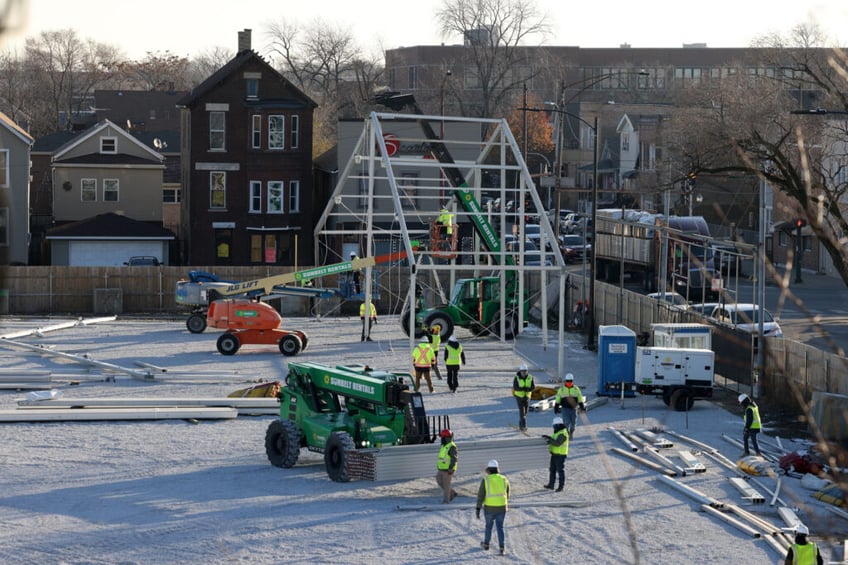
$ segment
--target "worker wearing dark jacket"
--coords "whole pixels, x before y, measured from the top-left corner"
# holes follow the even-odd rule
[[[564,383],[557,391],[555,399],[555,414],[561,414],[568,431],[569,439],[573,437],[577,416],[577,409],[585,410],[585,400],[579,387],[573,383],[574,379],[573,374],[569,373],[565,375]]]
[[[557,477],[558,480],[556,491],[561,492],[564,487],[565,476],[564,465],[567,457],[569,445],[569,438],[567,429],[561,417],[558,416],[553,418],[553,435],[549,436],[543,435],[549,446],[550,457],[549,472],[549,482],[543,487],[547,489],[554,489],[554,482]]]
[[[492,459],[487,463],[486,474],[479,485],[476,503],[476,518],[481,518],[481,507],[485,513],[485,535],[481,547],[485,550],[489,550],[493,525],[496,527],[499,544],[500,555],[505,553],[505,538],[503,526],[508,507],[509,491],[509,479],[499,473],[499,466],[497,460]]]
[[[437,472],[436,481],[443,491],[443,503],[450,503],[457,495],[456,491],[452,489],[452,479],[458,464],[458,450],[453,438],[452,430],[444,429],[440,433],[441,445],[437,465]]]
[[[526,430],[526,417],[529,407],[530,396],[535,388],[533,376],[529,374],[527,364],[522,364],[516,374],[513,381],[513,394],[516,400],[519,411],[519,429],[522,431]]]
[[[452,393],[456,393],[458,386],[458,376],[460,365],[466,363],[465,353],[462,346],[458,341],[455,335],[451,335],[448,340],[445,346],[445,352],[444,356],[447,373],[447,383]]]
[[[745,410],[744,415],[744,431],[743,435],[744,451],[744,456],[750,455],[749,446],[749,438],[757,456],[761,456],[757,436],[761,429],[761,421],[758,406],[744,393],[739,395],[738,400]]]
[[[816,544],[808,540],[809,530],[805,525],[801,524],[796,529],[795,543],[789,549],[783,565],[823,565],[823,559]]]

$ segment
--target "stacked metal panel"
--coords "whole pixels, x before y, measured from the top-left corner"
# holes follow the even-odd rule
[[[352,479],[379,481],[415,479],[435,475],[440,444],[423,444],[358,450],[349,454],[348,471]],[[462,476],[482,473],[491,459],[498,460],[500,471],[506,473],[537,468],[547,470],[549,462],[549,454],[546,442],[541,438],[522,437],[517,439],[474,441],[458,441],[459,461],[457,475]]]

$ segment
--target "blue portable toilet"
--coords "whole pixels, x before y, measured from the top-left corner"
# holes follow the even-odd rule
[[[603,326],[599,326],[598,339],[599,370],[597,395],[602,396],[620,396],[622,383],[625,383],[625,396],[636,396],[632,386],[627,386],[627,383],[635,383],[636,335],[634,331],[624,326],[619,325]]]

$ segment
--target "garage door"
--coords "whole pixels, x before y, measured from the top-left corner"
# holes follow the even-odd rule
[[[132,256],[155,256],[162,262],[162,243],[158,241],[143,241],[139,242],[123,241],[71,241],[69,248],[69,266],[121,266]]]

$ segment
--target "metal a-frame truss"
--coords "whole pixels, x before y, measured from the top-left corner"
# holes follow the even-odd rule
[[[365,121],[349,155],[345,146],[339,145],[340,159],[347,158],[334,190],[314,230],[316,255],[323,262],[332,262],[341,257],[343,242],[355,241],[369,255],[405,249],[408,260],[400,263],[410,274],[408,287],[401,293],[414,308],[417,277],[424,272],[449,272],[451,288],[458,272],[473,270],[476,277],[482,271],[499,275],[514,269],[519,275],[519,291],[523,297],[526,275],[543,276],[541,287],[542,310],[547,313],[548,278],[559,275],[560,296],[564,294],[565,265],[555,233],[519,148],[505,120],[372,112]],[[431,240],[431,223],[445,206],[464,235],[451,259],[446,261]],[[528,254],[523,236],[508,242],[514,231],[525,234],[524,203],[530,203],[539,212],[540,240],[538,255]],[[366,303],[371,297],[371,267],[365,271]],[[563,300],[559,300],[561,327],[565,318]],[[505,292],[501,275],[502,313]],[[493,199],[500,199],[502,205],[495,208]],[[508,201],[513,203],[514,210],[506,210]],[[522,312],[519,328],[525,323]],[[543,244],[551,241],[550,250]],[[543,330],[547,324],[543,315]]]

